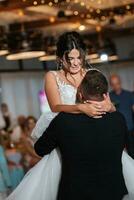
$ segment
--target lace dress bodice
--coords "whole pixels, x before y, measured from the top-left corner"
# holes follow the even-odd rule
[[[76,96],[76,90],[77,92],[76,88],[60,79],[59,76],[58,76],[56,71],[51,72],[55,75],[56,81],[58,86],[59,92],[61,98],[62,104],[70,105],[75,104]]]
[[[61,98],[62,104],[71,105],[75,104],[76,96],[77,89],[71,85],[62,80],[61,80],[56,71],[52,71],[52,72],[55,77],[59,92]],[[37,122],[36,126],[33,131],[31,135],[32,137],[32,138],[36,139],[40,137],[49,125],[50,123],[53,119],[58,113],[53,113],[50,109],[49,111],[42,114]]]

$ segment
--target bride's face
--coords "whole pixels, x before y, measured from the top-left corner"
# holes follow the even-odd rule
[[[80,73],[80,71],[82,67],[82,60],[80,56],[80,52],[76,49],[72,49],[68,55],[68,61],[66,61],[65,55],[63,58],[63,62],[64,68],[65,68],[72,74],[77,74],[79,71]]]

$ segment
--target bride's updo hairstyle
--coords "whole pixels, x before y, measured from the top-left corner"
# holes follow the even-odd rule
[[[108,82],[105,76],[99,71],[95,69],[91,69],[93,70],[89,70],[86,74],[79,87],[77,91],[77,101],[78,103],[82,103],[88,100],[100,101],[104,100],[103,94],[107,94],[108,90]]]
[[[72,49],[77,49],[80,53],[80,57],[82,62],[82,66],[83,68],[86,67],[86,63],[85,59],[86,49],[85,45],[79,33],[72,31],[74,32],[67,32],[61,35],[58,40],[57,45],[57,52],[56,50],[57,61],[59,65],[59,69],[60,68],[64,67],[62,65],[62,61],[64,55],[65,57],[66,61],[70,66],[69,58],[68,60],[68,55]]]

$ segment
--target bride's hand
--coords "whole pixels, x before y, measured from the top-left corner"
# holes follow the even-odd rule
[[[102,106],[99,104],[95,102],[90,103],[88,102],[83,103],[85,104],[80,104],[78,105],[80,112],[84,113],[89,116],[95,118],[101,118],[103,114],[105,114],[105,112],[103,110]]]
[[[106,94],[103,95],[104,99],[104,100],[100,102],[92,101],[87,101],[87,103],[92,103],[90,104],[96,103],[96,105],[100,106],[104,112],[112,112],[116,111],[116,109],[114,105],[113,105],[109,96],[109,94],[106,95]]]

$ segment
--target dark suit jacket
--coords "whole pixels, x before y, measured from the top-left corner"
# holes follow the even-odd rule
[[[62,159],[62,175],[57,199],[60,200],[121,200],[124,194],[128,193],[127,192],[124,182],[122,171],[122,167],[121,160],[122,152],[127,142],[126,136],[127,132],[126,123],[123,116],[117,112],[112,113],[104,115],[103,118],[98,119],[94,119],[87,116],[83,114],[73,114],[61,113],[53,120],[48,128],[40,138],[35,144],[35,150],[38,155],[43,156],[51,152],[54,148],[59,147],[61,153]]]

